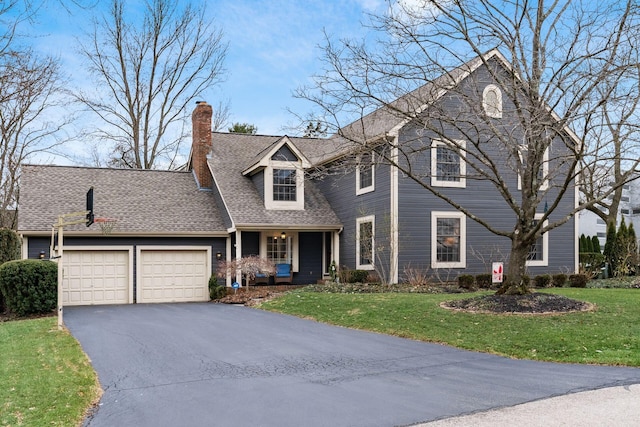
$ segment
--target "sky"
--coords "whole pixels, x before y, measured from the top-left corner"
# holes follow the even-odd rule
[[[325,42],[325,32],[334,38],[360,37],[366,30],[361,24],[367,20],[367,14],[384,11],[388,6],[384,0],[211,0],[206,2],[208,11],[215,26],[221,29],[229,46],[225,67],[224,81],[202,97],[214,107],[221,101],[228,101],[230,106],[230,123],[248,123],[257,126],[259,134],[276,135],[293,134],[290,126],[295,123],[295,117],[287,110],[293,110],[304,116],[314,108],[308,101],[294,98],[293,93],[297,88],[311,83],[312,76],[322,71],[320,46]],[[46,0],[30,30],[35,47],[45,53],[59,58],[74,87],[87,86],[89,80],[80,56],[75,52],[76,39],[89,29],[92,16],[100,16],[111,2],[104,0],[95,0],[91,8],[82,9],[75,7],[66,10],[61,6],[66,0]],[[80,144],[68,149],[77,151],[80,159],[84,154]],[[92,3],[86,0],[82,4]]]

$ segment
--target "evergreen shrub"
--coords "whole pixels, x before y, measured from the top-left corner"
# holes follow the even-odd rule
[[[579,288],[586,288],[587,282],[588,282],[588,278],[586,275],[582,274],[573,274],[568,277],[570,278],[569,279],[570,287]]]
[[[540,288],[545,288],[550,286],[552,282],[552,277],[548,274],[545,274],[536,276],[533,279],[535,287]]]
[[[57,279],[58,267],[56,263],[50,261],[34,260],[17,260],[4,263],[0,267],[0,291],[4,297],[7,310],[19,316],[26,316],[36,314],[45,314],[55,310],[57,303]]]
[[[364,283],[366,282],[369,275],[369,272],[364,270],[351,270],[349,275],[349,279],[348,282],[351,283]]]
[[[216,300],[222,298],[226,295],[226,287],[217,283],[217,277],[215,274],[210,277],[208,287],[209,285],[210,300]]]
[[[475,280],[478,287],[480,288],[487,289],[491,288],[492,284],[492,274],[486,273],[482,274],[479,274],[475,276]]]
[[[458,276],[458,283],[459,287],[465,289],[469,290],[473,289],[474,285],[474,280],[475,282],[474,276],[468,274],[465,274]]]
[[[558,273],[560,274],[555,274],[552,276],[552,280],[553,286],[558,287],[563,287],[567,283],[567,279],[568,279],[567,275],[563,273]]]

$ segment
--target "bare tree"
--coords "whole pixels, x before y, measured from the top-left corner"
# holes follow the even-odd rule
[[[80,51],[89,63],[89,69],[95,79],[96,90],[76,93],[76,98],[101,120],[102,125],[94,132],[98,138],[109,141],[113,146],[113,154],[110,163],[115,166],[148,169],[160,167],[175,168],[181,144],[188,132],[185,122],[187,106],[221,81],[227,48],[221,31],[215,30],[206,17],[204,6],[198,8],[189,3],[166,0],[151,0],[145,3],[142,18],[138,21],[123,0],[113,0],[108,14],[94,22],[93,32],[80,45]]]
[[[417,183],[426,191],[447,203],[494,234],[510,240],[510,250],[506,272],[508,280],[498,292],[513,294],[526,293],[526,262],[531,248],[542,235],[566,223],[580,210],[595,203],[590,200],[576,207],[563,204],[563,199],[574,185],[580,161],[588,156],[587,129],[594,128],[593,117],[622,79],[617,78],[637,67],[637,58],[629,54],[638,43],[638,12],[636,2],[543,1],[501,0],[456,1],[442,2],[426,0],[420,2],[392,1],[387,13],[371,17],[371,29],[377,32],[361,42],[350,40],[335,41],[328,37],[324,49],[325,73],[316,77],[314,86],[299,89],[298,96],[315,102],[320,117],[328,117],[338,136],[356,146],[387,145],[386,149],[377,148],[383,160]],[[480,214],[470,205],[431,183],[432,171],[423,165],[432,139],[446,140],[450,150],[465,158],[467,179],[491,182],[503,203],[513,212],[512,223],[507,225]],[[459,81],[460,75],[482,65],[505,98],[505,120],[494,120],[495,115],[479,102],[488,81]],[[375,135],[367,128],[372,110],[411,124],[418,134],[414,139],[401,143],[391,135]],[[341,122],[345,115],[361,118],[345,128]],[[510,170],[519,177],[517,189],[504,172]],[[450,102],[432,102],[445,92]],[[451,140],[451,134],[459,135],[461,141]],[[560,206],[562,214],[551,216]],[[495,48],[500,54],[486,55]]]
[[[587,205],[587,209],[597,215],[606,223],[616,224],[624,185],[640,177],[639,169],[640,161],[640,67],[629,67],[625,71],[614,76],[612,81],[600,90],[604,91],[600,105],[595,109],[588,123],[589,127],[585,129],[586,143],[589,147],[587,154],[582,160],[581,191],[583,199],[592,203]],[[638,55],[637,46],[632,46],[627,55]]]
[[[59,132],[69,123],[70,118],[60,114],[61,100],[63,85],[58,61],[53,58],[38,56],[33,50],[26,46],[17,33],[18,25],[32,16],[32,11],[25,7],[19,2],[10,2],[0,6],[0,18],[5,18],[10,12],[12,25],[5,27],[5,32],[0,35],[0,226],[14,228],[16,225],[19,188],[20,166],[31,159],[38,153],[49,152],[62,143]]]
[[[230,101],[228,100],[222,101],[222,99],[214,109],[212,120],[212,131],[217,132],[222,130],[226,126],[229,120],[230,116],[231,107],[230,106]]]

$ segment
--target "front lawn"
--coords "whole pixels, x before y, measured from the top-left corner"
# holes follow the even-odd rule
[[[443,343],[465,349],[498,354],[517,358],[576,363],[640,366],[640,289],[589,289],[559,288],[540,291],[559,295],[596,304],[596,311],[554,315],[512,315],[478,314],[448,310],[440,307],[440,302],[488,294],[484,292],[469,294],[409,294],[397,293],[375,294],[347,294],[314,292],[304,289],[285,294],[260,306],[265,309],[313,319],[332,324],[384,333],[423,341]]]
[[[5,322],[0,322],[0,404],[0,426],[76,426],[81,425],[86,409],[98,400],[101,390],[95,373],[77,341],[66,331],[58,331],[55,317]]]

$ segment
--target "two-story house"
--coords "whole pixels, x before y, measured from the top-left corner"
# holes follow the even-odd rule
[[[176,172],[25,165],[22,173],[19,224],[25,258],[49,257],[53,224],[59,215],[84,209],[86,191],[93,186],[95,215],[118,220],[110,234],[105,235],[97,225],[65,227],[64,292],[65,305],[207,300],[207,282],[218,262],[255,254],[292,267],[292,283],[307,284],[328,277],[330,265],[371,271],[391,283],[404,281],[407,270],[421,269],[442,279],[454,279],[458,274],[488,273],[491,261],[504,261],[509,251],[509,239],[499,238],[406,175],[407,167],[422,169],[427,182],[495,224],[513,224],[514,216],[489,182],[469,175],[466,164],[468,136],[454,130],[445,136],[434,134],[397,111],[409,102],[419,100],[424,115],[434,110],[461,114],[454,95],[438,85],[427,84],[387,107],[376,110],[329,138],[308,138],[211,132],[212,106],[199,102],[192,115],[193,139],[188,171]],[[493,50],[481,61],[472,61],[446,75],[452,87],[477,93],[477,101],[483,112],[499,123],[509,124],[509,99],[484,68],[487,60],[508,68],[503,57]],[[531,274],[576,270],[576,225],[574,219],[544,235],[532,246],[528,263]],[[521,179],[496,150],[496,164],[504,164],[504,182],[517,192]],[[568,191],[554,215],[566,215],[575,205],[575,191]],[[543,165],[542,174],[554,166],[551,160]]]

